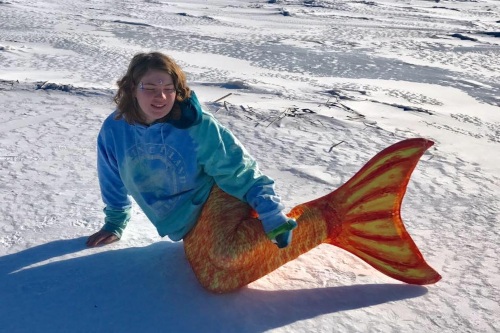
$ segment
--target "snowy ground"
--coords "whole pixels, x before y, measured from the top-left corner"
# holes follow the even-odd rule
[[[125,0],[121,1],[0,0],[0,332],[495,332],[500,332],[500,102],[500,6],[496,0],[458,1],[363,0],[291,1],[202,1]],[[426,288],[402,284],[381,274],[348,253],[324,244],[237,293],[215,296],[200,288],[185,259],[182,244],[160,238],[138,208],[121,242],[97,249],[85,249],[85,238],[100,228],[103,216],[95,169],[95,139],[102,121],[113,109],[114,82],[123,74],[133,53],[158,49],[174,57],[188,73],[190,84],[209,110],[230,127],[260,163],[262,169],[277,180],[277,188],[288,208],[325,194],[344,183],[377,151],[402,139],[421,136],[437,142],[419,163],[410,183],[402,211],[406,225],[428,262],[443,275],[443,280]]]

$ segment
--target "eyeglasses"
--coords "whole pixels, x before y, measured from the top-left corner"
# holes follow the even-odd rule
[[[155,96],[163,93],[166,95],[170,95],[176,93],[176,89],[175,88],[167,87],[160,85],[160,86],[153,84],[145,84],[141,81],[139,85],[139,90],[146,95],[151,96]]]

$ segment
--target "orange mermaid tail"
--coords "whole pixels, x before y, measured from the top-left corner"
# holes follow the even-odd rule
[[[255,212],[246,204],[214,187],[201,213],[198,223],[184,239],[185,252],[198,280],[208,290],[219,293],[233,291],[256,280],[322,243],[327,243],[338,246],[354,254],[387,275],[403,282],[421,285],[435,283],[442,277],[428,265],[403,225],[400,213],[401,203],[412,172],[421,156],[434,143],[424,139],[409,139],[390,146],[375,156],[354,176],[345,184],[330,194],[295,207],[288,215],[296,219],[299,225],[293,232],[293,241],[287,248],[279,249],[266,237],[261,224],[255,216]]]

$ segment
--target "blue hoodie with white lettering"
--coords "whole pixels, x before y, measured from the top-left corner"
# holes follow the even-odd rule
[[[181,240],[194,226],[214,184],[218,186],[227,193],[247,203],[257,212],[266,232],[270,231],[284,224],[289,219],[281,212],[284,208],[274,190],[274,181],[260,172],[256,162],[228,129],[224,127],[211,115],[203,111],[193,91],[191,97],[181,104],[182,115],[180,119],[154,123],[148,126],[137,124],[129,124],[124,119],[116,120],[116,113],[111,114],[104,122],[98,137],[98,173],[102,197],[105,204],[105,224],[103,228],[120,238],[130,218],[131,203],[129,196],[133,198],[156,228],[161,237],[166,236],[173,240]]]

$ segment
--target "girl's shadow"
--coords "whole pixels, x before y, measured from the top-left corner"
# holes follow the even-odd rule
[[[85,250],[85,238],[51,242],[0,258],[0,332],[216,332],[260,332],[324,314],[353,309],[420,296],[426,293],[427,288],[401,284],[371,284],[297,290],[266,291],[247,288],[231,294],[215,295],[205,291],[198,283],[185,258],[182,244],[165,241],[158,242],[145,247],[111,250],[94,254],[63,257],[70,254]]]

